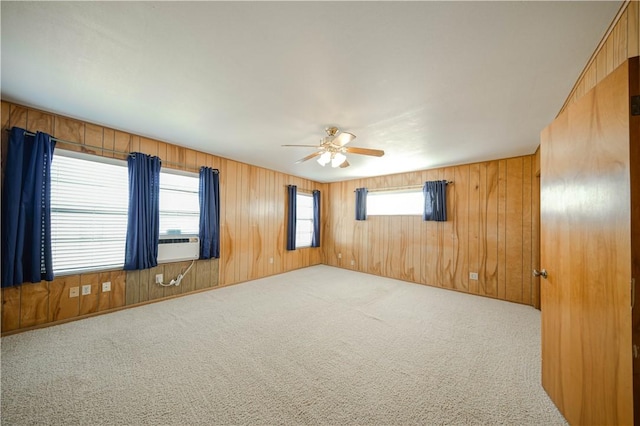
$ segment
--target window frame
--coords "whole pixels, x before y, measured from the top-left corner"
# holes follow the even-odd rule
[[[126,159],[108,157],[65,149],[60,148],[55,151],[52,164],[54,164],[56,157],[65,157],[95,163],[100,163],[124,168],[125,182],[123,186],[126,190],[121,191],[124,194],[126,206],[123,211],[125,216],[124,231],[124,238],[122,242],[122,248],[121,259],[117,264],[113,263],[96,265],[84,267],[68,268],[61,270],[56,270],[55,254],[53,266],[55,276],[65,276],[108,271],[113,270],[122,270],[124,263],[126,244],[126,235],[128,219],[129,186],[128,181],[128,167]],[[161,168],[160,173],[160,182],[163,174],[186,176],[197,180],[197,190],[193,192],[198,195],[198,200],[197,229],[195,233],[191,232],[177,234],[160,232],[160,225],[159,228],[159,236],[175,235],[186,236],[198,236],[199,232],[199,217],[200,213],[199,192],[199,175],[196,173],[168,168]],[[54,222],[52,219],[52,253],[55,249],[54,241]],[[51,213],[52,217],[59,212],[52,202]],[[86,214],[90,214],[90,209],[78,209],[78,211]],[[55,194],[53,190],[54,183],[52,180],[52,199]],[[162,189],[158,197],[162,200]],[[163,211],[159,208],[161,217]]]
[[[313,241],[314,225],[313,202],[313,194],[305,192],[298,190],[296,194],[296,249],[312,248]],[[309,240],[307,245],[305,240],[304,244],[300,244],[299,236],[300,225],[299,227],[301,221],[309,221],[311,230]],[[310,203],[310,210],[309,208],[311,214],[310,218],[300,218],[300,211],[299,207],[300,207],[299,197],[305,197],[309,199]]]
[[[200,206],[199,199],[199,175],[196,173],[185,171],[168,168],[161,168],[160,173],[159,211],[159,237],[168,236],[198,236],[199,234]],[[162,232],[162,219],[163,215],[162,204],[162,196],[163,190],[162,175],[172,175],[183,176],[196,179],[197,184],[195,193],[198,198],[198,211],[197,215],[190,214],[197,217],[194,232],[183,232],[180,229],[178,233],[170,232],[170,228],[167,232]]]
[[[107,157],[64,149],[56,149],[52,161],[51,204],[51,230],[52,246],[53,268],[55,276],[66,276],[122,269],[124,265],[127,223],[128,217],[128,173],[126,161],[116,158]],[[54,172],[53,170],[56,158],[61,157],[70,158],[94,163],[98,163],[113,166],[122,167],[125,172],[124,174],[127,178],[123,186],[127,188],[127,191],[123,191],[125,206],[123,212],[125,217],[124,228],[124,236],[122,242],[122,253],[120,261],[116,264],[115,263],[95,265],[85,267],[67,268],[63,270],[57,270],[56,265],[56,244],[53,242],[58,240],[55,230],[56,225],[55,217],[58,213],[58,208],[55,207],[54,198],[56,192],[54,189]],[[83,210],[86,214],[91,214],[89,209]]]

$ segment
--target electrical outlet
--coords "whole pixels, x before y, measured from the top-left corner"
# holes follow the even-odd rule
[[[270,257],[269,259],[269,263],[272,264],[274,263],[274,261],[273,257]]]
[[[469,274],[469,278],[472,280],[478,280],[478,273],[476,272],[472,272]]]
[[[340,259],[342,258],[342,254],[340,253],[338,253],[338,257],[337,255],[338,259]]]
[[[87,284],[82,286],[82,295],[87,295],[91,294],[91,284]]]
[[[79,287],[77,286],[73,287],[71,287],[69,291],[69,297],[72,298],[79,297]]]
[[[163,283],[163,274],[157,274],[155,277],[155,282],[159,284],[159,283]]]
[[[355,260],[351,260],[351,265],[354,266],[355,264]]]
[[[107,292],[111,291],[111,282],[106,282],[102,283],[102,292]]]

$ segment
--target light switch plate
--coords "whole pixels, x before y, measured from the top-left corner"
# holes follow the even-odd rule
[[[91,294],[91,284],[87,284],[82,286],[82,295],[87,295]]]
[[[70,298],[74,298],[79,296],[79,287],[77,286],[73,287],[71,287],[69,291],[69,296]]]
[[[102,283],[102,292],[107,292],[111,291],[111,281]]]

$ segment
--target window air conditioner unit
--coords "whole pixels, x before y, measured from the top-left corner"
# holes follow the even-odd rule
[[[194,260],[199,258],[199,237],[194,235],[162,235],[159,237],[158,256],[158,263],[165,263],[189,260]]]

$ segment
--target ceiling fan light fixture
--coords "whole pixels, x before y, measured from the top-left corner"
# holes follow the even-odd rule
[[[339,152],[334,154],[331,159],[332,167],[335,168],[340,166],[346,160],[346,156]]]
[[[328,152],[323,152],[325,153],[321,154],[317,161],[323,167],[330,162],[331,162],[331,154]]]

